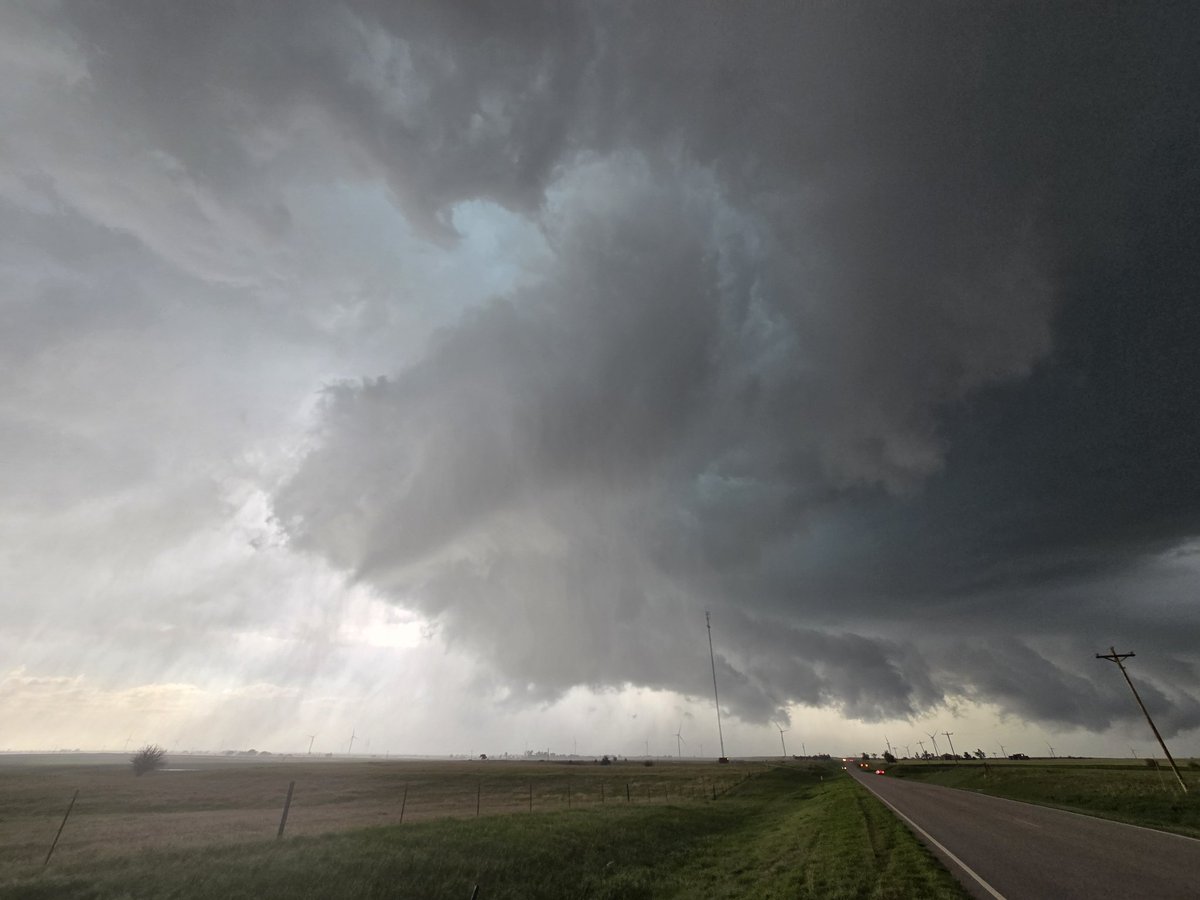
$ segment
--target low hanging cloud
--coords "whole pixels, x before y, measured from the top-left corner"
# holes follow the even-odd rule
[[[21,365],[0,439],[36,478],[9,479],[30,510],[138,487],[140,471],[182,472],[178,459],[273,447],[298,395],[327,380],[306,454],[237,473],[262,484],[287,544],[434,621],[444,639],[495,673],[514,704],[552,700],[575,686],[641,685],[703,695],[710,688],[701,613],[713,610],[723,697],[746,720],[764,721],[792,703],[835,707],[860,720],[916,715],[963,697],[1046,722],[1102,728],[1129,716],[1128,701],[1094,669],[1090,653],[1116,640],[1147,640],[1147,687],[1172,730],[1197,726],[1196,614],[1181,600],[1197,569],[1200,491],[1190,475],[1200,423],[1185,386],[1194,383],[1196,184],[1190,124],[1200,81],[1186,35],[1169,9],[1084,13],[1045,8],[912,10],[869,4],[324,3],[167,5],[96,3],[0,10],[9,86],[0,211],[28,240],[0,257],[15,276],[0,353]],[[470,221],[494,223],[498,251],[464,253]],[[71,482],[45,462],[47,446],[88,473]],[[142,401],[108,412],[101,392]],[[81,360],[65,391],[57,360]]]
[[[726,697],[740,715],[761,721],[789,703],[830,704],[859,719],[918,715],[952,696],[971,697],[1035,719],[1086,725],[1125,713],[1114,693],[1022,642],[1039,637],[1038,623],[979,613],[985,586],[952,585],[968,558],[994,570],[1005,565],[992,535],[911,555],[899,526],[938,538],[971,524],[924,517],[938,500],[926,483],[950,480],[948,418],[961,423],[977,393],[1019,385],[1050,359],[1056,315],[1065,298],[1063,213],[1084,206],[1067,169],[1077,154],[1126,141],[1121,117],[1137,91],[1104,94],[1084,82],[1099,60],[1065,60],[981,18],[898,22],[883,12],[730,15],[711,10],[675,22],[632,20],[602,14],[493,36],[491,46],[517,46],[544,27],[572,34],[564,45],[594,49],[557,95],[534,86],[545,69],[473,83],[465,92],[484,110],[483,85],[497,85],[513,114],[500,177],[476,188],[481,196],[516,204],[515,179],[541,172],[527,205],[545,230],[555,261],[538,285],[497,299],[438,334],[422,360],[382,379],[330,389],[317,448],[277,497],[276,510],[298,547],[316,551],[441,622],[449,639],[488,659],[528,697],[553,697],[571,685],[649,684],[699,694],[706,689],[697,630],[702,607],[718,607]],[[956,648],[971,630],[1006,647],[980,656]],[[466,50],[455,18],[443,45],[450,60]],[[1198,723],[1195,702],[1178,707],[1177,728]],[[528,125],[541,116],[557,124],[550,142]],[[944,640],[920,623],[948,622]],[[1006,603],[1004,576],[987,588]],[[1007,566],[1029,566],[1028,553],[1015,552]],[[1050,546],[1051,569],[1070,557]],[[1055,117],[1082,111],[1072,125]]]

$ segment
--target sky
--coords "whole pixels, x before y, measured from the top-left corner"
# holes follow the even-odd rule
[[[727,754],[903,749],[949,731],[960,751],[1149,755],[1153,739],[1116,667],[1094,655],[1117,647],[1176,755],[1200,755],[1200,304],[1199,21],[1190,3],[1116,4],[581,2],[10,2],[0,14],[0,749],[255,749],[378,753],[718,753],[706,616],[709,611]]]

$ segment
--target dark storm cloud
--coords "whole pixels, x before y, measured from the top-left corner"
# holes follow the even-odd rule
[[[269,248],[295,221],[276,187],[282,172],[380,176],[423,234],[450,243],[453,204],[485,198],[538,221],[554,257],[537,282],[498,298],[438,333],[417,363],[398,359],[390,376],[330,388],[315,446],[275,501],[294,546],[315,552],[440,621],[446,638],[493,662],[521,699],[551,698],[570,686],[633,683],[705,692],[701,609],[715,608],[725,695],[744,717],[764,720],[788,702],[831,704],[864,719],[920,714],[950,696],[968,696],[1043,721],[1098,726],[1128,714],[1086,656],[1092,642],[1158,639],[1183,691],[1157,693],[1174,728],[1197,726],[1193,645],[1200,617],[1183,603],[1163,554],[1195,533],[1200,497],[1189,469],[1200,427],[1194,399],[1196,197],[1194,28],[1187,7],[1068,12],[1065,8],[853,5],[391,4],[66,6],[97,97],[121,125],[152,136],[221,205],[221,217],[250,247]],[[189,271],[239,284],[247,270],[221,246],[191,247],[184,229],[170,252]],[[1194,554],[1174,564],[1194,574]]]

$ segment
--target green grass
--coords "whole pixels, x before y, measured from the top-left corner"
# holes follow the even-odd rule
[[[137,852],[53,865],[47,873],[0,881],[0,899],[73,898],[92,900],[132,900],[136,898],[410,898],[466,900],[477,883],[480,900],[507,898],[624,898],[861,898],[964,898],[961,888],[887,811],[860,787],[832,768],[790,766],[758,769],[716,800],[691,800],[657,804],[613,803],[549,812],[432,821],[198,849]]]
[[[900,764],[889,767],[889,774],[895,777],[908,778],[1086,813],[1129,823],[1200,837],[1200,779],[1194,769],[1182,770],[1190,793],[1183,796],[1169,768],[1158,770],[1130,760],[1118,765],[1106,760],[1089,760],[1043,761],[989,763],[986,767],[980,762]]]

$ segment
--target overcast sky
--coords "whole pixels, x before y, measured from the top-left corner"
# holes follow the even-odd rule
[[[374,752],[667,752],[717,750],[704,611],[711,610],[728,753],[775,753],[784,726],[791,751],[881,749],[949,730],[962,748],[1147,754],[1152,739],[1116,668],[1093,655],[1116,644],[1179,755],[1200,754],[1200,156],[1200,19],[1191,3],[1089,4],[96,2],[27,2],[0,5],[0,749],[115,746],[150,740],[175,748],[346,749]]]

